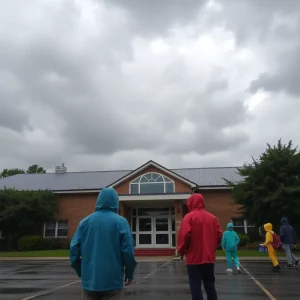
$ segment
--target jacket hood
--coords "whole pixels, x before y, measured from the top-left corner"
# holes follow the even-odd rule
[[[281,220],[281,224],[284,225],[289,225],[289,222],[287,218],[285,217],[284,216]]]
[[[265,231],[270,232],[272,232],[272,224],[271,223],[268,223],[264,224],[264,227]]]
[[[227,226],[228,231],[230,228],[233,228],[233,224],[232,223],[228,223]]]
[[[187,202],[187,206],[190,212],[196,210],[204,209],[205,208],[204,199],[202,195],[197,193],[193,194],[192,194],[190,198],[189,198]]]
[[[112,188],[103,188],[101,192],[99,194],[96,203],[96,211],[103,210],[109,210],[117,213],[118,212],[119,204],[119,198],[117,192]]]

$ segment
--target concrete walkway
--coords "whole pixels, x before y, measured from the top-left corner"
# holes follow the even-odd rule
[[[0,257],[0,261],[68,261],[70,257]],[[174,260],[175,261],[179,261],[180,259],[179,257],[167,256],[155,256],[151,257],[136,257],[137,262],[162,262]],[[268,262],[271,260],[266,256],[261,256],[257,257],[240,257],[241,262],[245,261],[264,262]],[[217,261],[226,261],[226,257],[225,256],[221,256],[216,258]],[[286,257],[278,257],[279,262],[280,261],[286,261]]]

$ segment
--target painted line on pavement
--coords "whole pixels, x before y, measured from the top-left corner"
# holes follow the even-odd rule
[[[155,273],[165,266],[169,263],[173,261],[171,260],[169,261],[168,261],[163,264],[159,267],[142,278],[143,279],[135,283],[136,284],[140,284],[141,281],[148,278]]]
[[[245,267],[241,265],[241,266],[245,272],[250,278],[252,280],[253,280],[256,285],[269,297],[269,299],[273,300],[277,300],[264,286],[264,285],[255,278]]]
[[[36,299],[36,298],[50,294],[51,294],[51,293],[64,288],[80,282],[81,282],[81,280],[77,280],[77,281],[72,282],[68,284],[61,286],[58,287],[51,290],[47,291],[43,293],[38,294],[24,298],[20,299],[23,300],[27,300]]]

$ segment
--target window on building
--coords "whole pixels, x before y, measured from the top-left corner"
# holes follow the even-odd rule
[[[160,174],[154,173],[147,173],[137,178],[130,183],[130,193],[133,194],[155,194],[174,193],[175,191],[175,186],[174,181]]]
[[[232,222],[234,227],[234,229],[237,233],[244,234],[253,234],[256,229],[256,227],[252,225],[248,224],[247,220],[246,220],[242,218],[232,218]]]
[[[49,221],[51,222],[46,222],[44,226],[44,237],[49,238],[55,238],[64,237],[68,237],[68,221]]]

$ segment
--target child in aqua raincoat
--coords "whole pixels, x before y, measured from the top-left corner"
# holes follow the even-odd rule
[[[222,239],[222,247],[226,254],[226,256],[228,267],[227,272],[233,272],[232,258],[233,258],[238,272],[240,273],[240,264],[237,251],[238,243],[239,245],[240,239],[237,234],[233,229],[233,225],[232,223],[228,223],[227,227],[227,231],[224,232]]]

